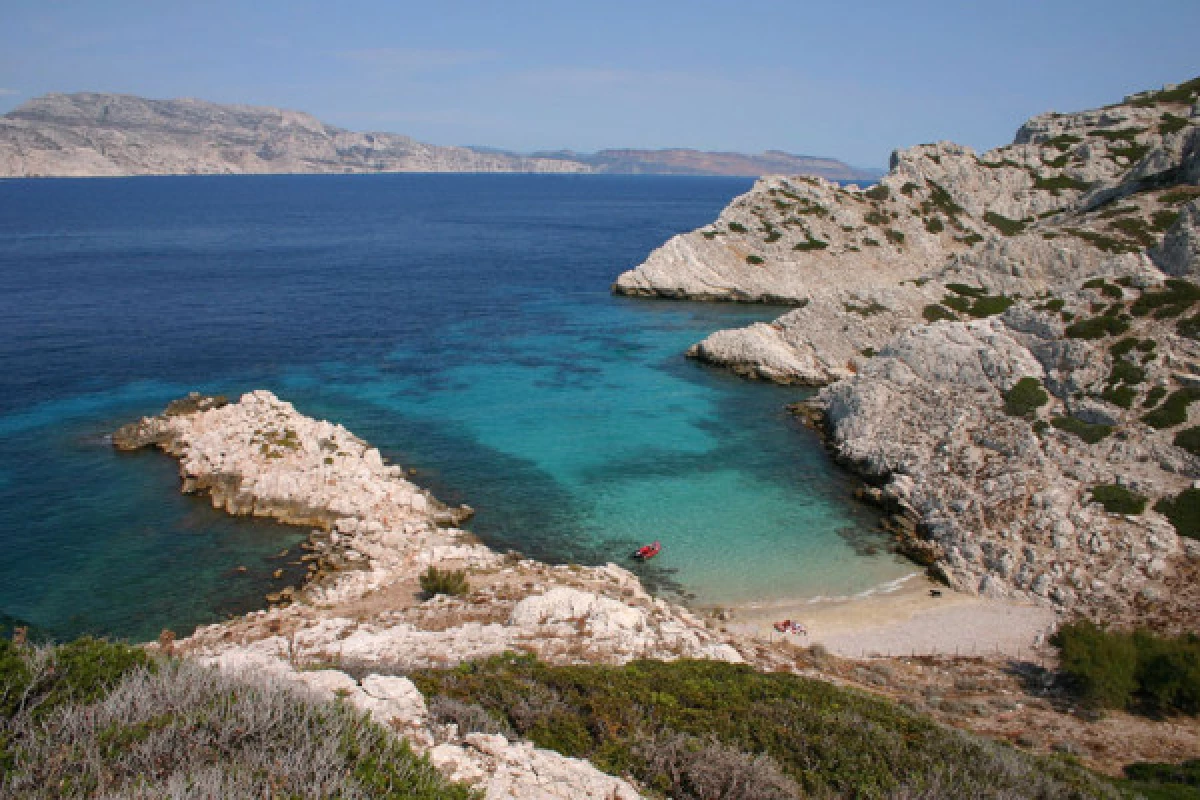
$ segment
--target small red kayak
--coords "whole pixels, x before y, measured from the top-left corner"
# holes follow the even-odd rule
[[[656,541],[652,544],[643,546],[637,549],[633,554],[633,558],[641,560],[647,560],[653,558],[661,552],[661,545],[659,541]]]

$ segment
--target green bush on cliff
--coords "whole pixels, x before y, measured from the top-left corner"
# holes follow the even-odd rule
[[[1117,484],[1103,484],[1092,487],[1091,492],[1092,499],[1100,504],[1110,513],[1136,515],[1143,513],[1147,503],[1147,498]]]
[[[1025,223],[1019,220],[1014,220],[992,211],[986,211],[983,220],[998,230],[1005,236],[1011,236],[1019,234],[1025,230]]]
[[[762,257],[757,255],[752,254],[746,256],[745,260],[747,264],[754,265],[761,265],[766,262]]]
[[[1200,389],[1188,388],[1180,389],[1170,393],[1166,400],[1157,408],[1142,416],[1142,421],[1151,426],[1160,429],[1172,427],[1187,422],[1188,408],[1191,403],[1200,398]]]
[[[1099,339],[1109,335],[1121,335],[1129,330],[1129,322],[1119,317],[1102,315],[1095,317],[1081,319],[1072,323],[1065,328],[1065,335],[1069,338],[1092,340]]]
[[[1026,417],[1032,417],[1040,407],[1045,406],[1050,397],[1037,379],[1032,377],[1023,377],[1009,391],[1004,394],[1004,405],[1005,411],[1009,416]]]
[[[1072,416],[1056,416],[1051,419],[1051,424],[1056,428],[1065,432],[1073,434],[1089,444],[1094,444],[1102,440],[1111,434],[1113,430],[1112,425],[1089,423]]]
[[[424,670],[410,676],[428,698],[443,696],[478,707],[542,747],[589,760],[612,774],[631,774],[654,792],[679,798],[900,797],[946,798],[972,796],[1072,797],[1115,796],[1111,787],[1063,760],[1038,758],[940,725],[889,701],[791,674],[757,672],[748,666],[706,661],[635,661],[623,667],[595,666],[550,667],[526,656],[505,655],[446,671]],[[697,792],[702,781],[710,790]]]
[[[1193,488],[1188,488],[1173,498],[1163,498],[1154,506],[1155,510],[1167,517],[1174,527],[1179,535],[1191,538],[1200,539],[1200,490]]]
[[[925,306],[923,310],[922,315],[925,320],[930,323],[945,320],[956,320],[959,318],[951,310],[942,305],[934,304]]]
[[[1192,426],[1176,433],[1173,442],[1176,446],[1180,447],[1193,455],[1200,456],[1200,426]]]
[[[1165,288],[1157,291],[1145,291],[1130,307],[1130,312],[1135,316],[1143,317],[1152,314],[1155,319],[1163,319],[1178,316],[1192,308],[1200,299],[1200,286],[1181,279],[1168,279],[1165,283]]]

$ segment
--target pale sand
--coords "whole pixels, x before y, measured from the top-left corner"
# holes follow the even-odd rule
[[[733,618],[727,627],[732,631],[777,641],[786,639],[804,647],[820,643],[832,653],[847,657],[930,655],[977,655],[1034,656],[1056,624],[1056,614],[1048,608],[958,593],[916,574],[906,579],[851,598],[818,598],[762,607],[744,606],[733,608]],[[806,626],[809,635],[779,634],[772,627],[774,622],[789,618]],[[941,597],[930,596],[930,589],[941,590]]]

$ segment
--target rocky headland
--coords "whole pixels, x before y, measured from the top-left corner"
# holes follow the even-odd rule
[[[1013,144],[983,153],[945,142],[897,151],[885,178],[866,190],[809,178],[764,178],[709,225],[674,238],[616,281],[614,292],[637,296],[794,304],[797,308],[771,323],[718,332],[692,347],[688,355],[753,378],[824,387],[801,411],[826,433],[834,455],[869,480],[863,496],[887,508],[898,546],[955,589],[997,597],[1021,598],[1112,623],[1148,623],[1172,632],[1200,628],[1199,451],[1200,420],[1190,406],[1200,391],[1200,227],[1200,78],[1092,111],[1038,115],[1020,127]]]
[[[550,664],[595,663],[623,664],[633,659],[703,658],[739,663],[770,654],[752,641],[738,641],[715,623],[646,593],[636,575],[614,564],[601,567],[553,566],[490,550],[457,526],[471,515],[467,507],[448,507],[407,479],[403,466],[386,464],[378,451],[337,424],[308,418],[267,391],[255,391],[235,402],[194,395],[171,404],[164,414],[127,425],[112,436],[118,450],[158,447],[178,459],[183,492],[206,494],[214,506],[232,514],[255,515],[315,529],[303,546],[308,579],[267,596],[268,609],[200,629],[183,641],[164,640],[163,646],[231,671],[248,670],[298,684],[327,695],[339,694],[399,731],[451,777],[483,786],[489,798],[629,798],[639,796],[625,781],[601,773],[588,764],[494,734],[472,733],[462,736],[430,719],[423,697],[402,673],[426,667],[445,667],[507,652],[529,653]],[[418,578],[428,567],[465,571],[470,586],[467,594],[425,596]]]
[[[436,146],[393,133],[351,131],[326,124],[310,114],[278,108],[220,104],[194,99],[159,100],[108,93],[49,94],[30,100],[0,118],[0,177],[290,173],[491,172],[733,175],[756,176],[781,171],[816,175],[835,180],[873,179],[874,171],[856,169],[837,160],[772,151],[756,155],[688,150],[605,150],[590,155],[568,151],[529,155],[481,147]]]

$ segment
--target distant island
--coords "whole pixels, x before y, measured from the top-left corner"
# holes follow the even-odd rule
[[[203,174],[445,172],[665,174],[759,177],[768,174],[803,174],[834,180],[874,181],[883,171],[856,168],[831,158],[796,155],[774,150],[757,155],[684,149],[651,150],[609,149],[592,154],[558,151],[526,155],[492,148],[430,145],[399,134],[350,131],[325,124],[310,114],[277,108],[218,104],[196,99],[157,100],[115,93],[45,94],[0,117],[0,177],[109,176]]]

